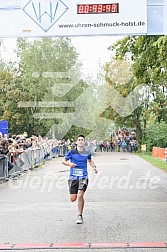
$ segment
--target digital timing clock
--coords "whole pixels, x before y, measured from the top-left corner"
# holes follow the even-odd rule
[[[77,14],[96,14],[113,13],[119,13],[119,3],[111,3],[109,4],[77,4]]]

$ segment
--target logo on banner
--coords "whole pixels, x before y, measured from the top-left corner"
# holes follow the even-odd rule
[[[68,7],[63,1],[59,0],[42,1],[36,0],[30,0],[23,8],[22,10],[39,26],[42,30],[46,32],[62,17],[69,8]]]

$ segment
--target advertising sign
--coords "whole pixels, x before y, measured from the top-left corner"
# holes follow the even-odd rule
[[[0,37],[33,37],[56,36],[71,36],[94,35],[119,35],[147,34],[147,0],[86,0],[12,0],[0,0]]]
[[[8,121],[6,120],[0,120],[0,131],[4,137],[4,134],[8,134]]]

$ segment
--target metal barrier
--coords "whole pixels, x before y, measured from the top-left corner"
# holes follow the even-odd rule
[[[6,180],[8,177],[8,159],[4,157],[0,157],[0,180]]]
[[[53,146],[49,145],[51,146],[43,146],[39,148],[32,149],[30,148],[26,150],[19,154],[17,154],[9,155],[8,158],[2,157],[0,160],[0,179],[3,180],[7,179],[9,177],[14,177],[19,175],[24,172],[39,166],[43,166],[41,165],[44,164],[45,160],[50,160],[54,158],[59,156],[62,157],[66,154],[68,150],[66,145]]]
[[[11,176],[15,176],[19,174],[21,174],[22,170],[21,168],[22,164],[22,162],[20,156],[22,154],[17,154],[14,156],[9,156],[9,162],[13,164],[13,168],[10,170],[8,175],[11,177]]]
[[[64,157],[65,155],[68,151],[68,147],[65,145],[60,145],[58,146],[57,147],[57,153],[58,157]]]
[[[45,160],[44,159],[44,149],[41,148],[39,152],[39,161],[40,165],[44,164]]]
[[[52,147],[50,146],[48,146],[47,151],[47,156],[46,160],[50,160],[53,159],[53,154]]]
[[[41,166],[44,162],[44,151],[43,153],[42,149],[38,148],[40,149],[37,149],[31,150],[32,160],[31,158],[32,164],[32,168],[39,166]]]
[[[14,166],[9,172],[9,176],[11,177],[16,176],[20,174],[25,171],[27,171],[36,167],[41,166],[44,162],[44,151],[41,149],[29,149],[19,154],[18,154],[13,157],[14,161],[14,163],[13,161]],[[12,162],[12,157],[10,157],[10,162]]]
[[[31,155],[31,151],[29,150],[28,150],[24,151],[24,152],[20,154],[20,159],[21,163],[20,161],[21,166],[21,170],[23,171],[27,171],[32,168]]]
[[[64,156],[63,153],[63,145],[59,145],[57,149],[57,153],[58,157],[63,157]]]

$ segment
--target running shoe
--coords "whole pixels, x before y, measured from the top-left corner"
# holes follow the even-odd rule
[[[77,218],[76,224],[83,224],[83,219],[82,215],[78,215],[78,220]]]

